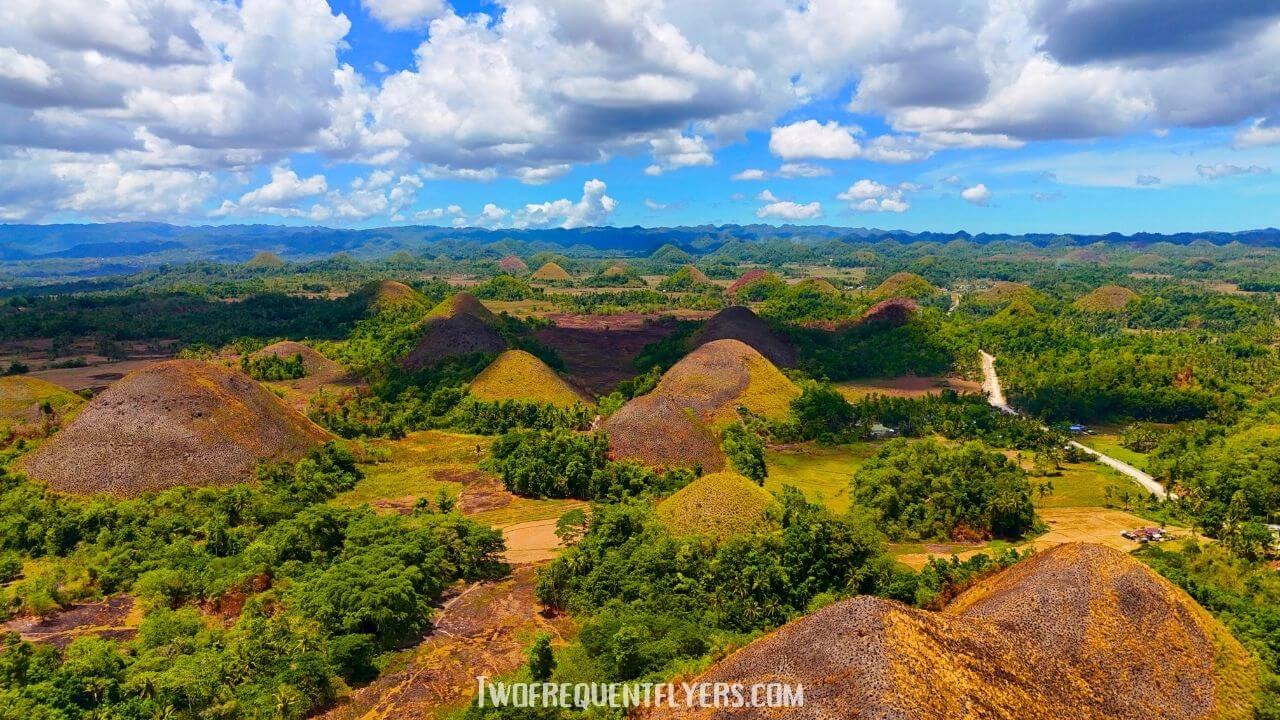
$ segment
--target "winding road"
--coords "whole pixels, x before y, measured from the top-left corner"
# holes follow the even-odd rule
[[[1127,463],[1093,449],[1071,439],[1070,445],[1092,456],[1099,462],[1129,477],[1160,499],[1176,499],[1176,495],[1167,492],[1165,488],[1149,474]],[[995,357],[980,349],[980,354],[983,377],[982,387],[987,396],[989,404],[1007,414],[1016,415],[1021,414],[1008,403],[995,368]]]

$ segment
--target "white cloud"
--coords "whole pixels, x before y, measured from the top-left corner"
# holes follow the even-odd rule
[[[17,83],[39,88],[47,88],[57,80],[54,71],[43,59],[22,53],[11,47],[0,47],[0,81],[11,81]]]
[[[825,167],[806,163],[783,163],[779,168],[776,174],[777,176],[785,179],[798,178],[812,178],[832,175],[831,169]]]
[[[1196,165],[1196,172],[1202,177],[1212,180],[1241,175],[1261,175],[1270,173],[1270,168],[1254,165],[1247,167],[1221,162],[1210,165]]]
[[[606,194],[606,184],[598,179],[592,179],[584,183],[582,198],[576,202],[566,199],[561,199],[542,203],[528,204],[512,213],[510,224],[514,227],[523,228],[560,227],[567,229],[591,226],[605,225],[618,204],[616,200]],[[487,210],[492,206],[485,206]]]
[[[444,0],[361,0],[361,4],[372,16],[389,29],[395,30],[421,27],[431,20],[445,13],[448,7]]]
[[[764,189],[757,195],[757,199],[763,202],[777,202],[778,198],[768,189]]]
[[[917,185],[905,182],[891,187],[869,179],[863,179],[856,182],[836,197],[849,203],[850,209],[861,212],[883,212],[902,213],[910,209],[911,204],[906,198],[906,194],[919,192],[922,188]]]
[[[993,195],[984,183],[980,183],[965,189],[961,192],[961,197],[966,201],[976,205],[983,206],[988,205]]]
[[[769,148],[773,154],[786,160],[813,158],[817,159],[844,160],[858,158],[862,153],[862,148],[855,136],[861,134],[861,128],[854,126],[844,126],[834,121],[822,123],[811,119],[784,126],[772,127]]]
[[[643,202],[646,208],[652,211],[660,211],[666,209],[668,205],[656,201],[646,197]]]
[[[327,182],[324,175],[318,174],[302,180],[294,171],[283,165],[272,168],[271,179],[267,184],[246,193],[240,199],[239,205],[246,207],[268,208],[286,205],[298,200],[320,194],[327,190]]]
[[[767,174],[764,170],[751,168],[742,171],[731,176],[731,179],[735,181],[761,181],[766,179]]]
[[[1239,148],[1247,148],[1280,144],[1280,125],[1265,126],[1262,121],[1258,120],[1248,127],[1238,132],[1234,140],[1234,145]]]
[[[804,205],[789,201],[780,201],[768,204],[758,209],[756,213],[757,217],[763,219],[770,218],[788,220],[803,220],[815,218],[822,214],[821,204],[817,202],[811,202]]]
[[[689,137],[678,133],[673,133],[666,136],[650,140],[650,151],[656,162],[644,171],[650,175],[659,175],[667,171],[681,168],[714,165],[714,159],[704,138],[700,136]]]

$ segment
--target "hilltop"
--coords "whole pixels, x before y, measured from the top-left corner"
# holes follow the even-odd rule
[[[1073,304],[1075,308],[1088,312],[1104,313],[1120,311],[1139,298],[1139,294],[1129,288],[1113,285],[1104,285],[1078,298]]]
[[[888,299],[896,297],[904,297],[919,300],[938,295],[939,289],[918,275],[908,272],[900,272],[889,276],[869,293],[873,298]]]
[[[555,282],[563,282],[572,280],[572,277],[565,269],[555,262],[551,261],[546,263],[531,275],[531,279],[535,280]]]
[[[69,425],[24,459],[21,466],[32,477],[58,491],[79,494],[102,492],[125,496],[180,485],[226,485],[251,480],[257,462],[268,459],[297,459],[330,436],[242,372],[221,366],[192,360],[164,361],[126,376],[88,404]]]
[[[1258,682],[1250,655],[1219,624],[1183,592],[1123,552],[1095,545],[1069,544],[1047,550],[973,587],[941,612],[927,612],[879,598],[859,597],[839,602],[781,628],[728,657],[698,678],[698,682],[780,682],[804,685],[805,706],[788,714],[788,718],[887,717],[914,720],[969,717],[1008,720],[1202,720],[1251,717],[1251,699]],[[711,709],[662,709],[644,716],[653,719],[721,717]],[[748,708],[733,712],[734,720],[754,720],[775,717],[769,710]]]
[[[285,360],[301,355],[303,367],[309,378],[334,377],[341,375],[344,371],[341,365],[325,356],[313,348],[300,342],[290,341],[281,341],[267,346],[252,354],[252,358],[260,358],[272,356]]]
[[[403,310],[426,309],[428,305],[427,299],[406,284],[391,280],[382,280],[367,283],[354,293],[353,297],[363,306],[376,313],[383,312],[391,312]]]
[[[697,535],[719,541],[768,526],[767,510],[774,504],[774,498],[769,492],[742,475],[732,472],[719,472],[701,476],[685,487],[659,503],[656,509],[658,516],[671,534],[679,536]]]
[[[856,325],[883,327],[899,327],[909,322],[919,311],[918,305],[914,299],[903,297],[895,297],[886,300],[882,300],[866,310],[856,321]]]
[[[705,422],[714,423],[736,419],[736,408],[742,406],[759,415],[771,418],[784,417],[789,411],[790,402],[800,394],[799,389],[768,360],[752,347],[736,339],[722,339],[703,344],[675,364],[663,376],[652,393],[675,400],[680,406],[693,410]]]
[[[427,318],[447,318],[465,314],[470,315],[487,324],[493,324],[497,322],[497,317],[479,299],[467,292],[458,292],[442,301],[430,310]]]
[[[741,276],[727,287],[725,291],[727,295],[734,295],[744,288],[758,282],[772,282],[780,285],[784,282],[771,272],[759,268],[755,268],[747,271]]]
[[[552,404],[561,407],[568,407],[577,404],[587,404],[589,400],[537,357],[523,350],[514,349],[503,352],[473,380],[468,387],[469,393],[479,399],[487,401],[522,400]]]
[[[718,312],[710,318],[705,323],[693,336],[692,343],[696,347],[718,340],[731,339],[740,341],[750,346],[778,367],[794,367],[797,361],[796,352],[789,341],[773,331],[768,324],[750,309],[744,306],[730,306]]]
[[[634,460],[655,468],[672,468],[699,467],[705,471],[716,471],[725,467],[726,459],[714,434],[695,414],[672,399],[651,393],[631,400],[604,421],[601,428],[608,438],[611,456],[617,460]]]
[[[499,269],[514,274],[522,274],[528,271],[528,265],[520,258],[514,255],[509,255],[501,260],[498,264]]]

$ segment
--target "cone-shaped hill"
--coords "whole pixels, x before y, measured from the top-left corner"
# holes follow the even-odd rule
[[[123,378],[87,405],[72,423],[25,459],[22,466],[30,476],[58,491],[79,494],[103,492],[124,496],[181,485],[204,486],[233,484],[251,479],[257,462],[268,459],[296,459],[331,436],[240,371],[189,359],[160,362]]]
[[[1130,303],[1138,299],[1139,295],[1134,291],[1124,287],[1113,285],[1104,285],[1078,298],[1074,303],[1074,307],[1087,312],[1104,313],[1121,311]]]
[[[704,422],[715,423],[734,420],[737,406],[743,406],[755,413],[770,418],[782,418],[789,412],[790,402],[800,395],[800,390],[770,362],[752,347],[736,339],[725,339],[710,342],[699,347],[678,362],[665,373],[653,392],[658,395],[670,398],[686,408],[693,410]]]
[[[497,319],[480,301],[470,294],[460,292],[442,302],[432,309],[421,325],[421,335],[415,346],[400,362],[403,368],[414,371],[435,365],[446,359],[482,353],[499,353],[507,348],[506,342],[493,326]]]
[[[799,289],[810,290],[822,295],[835,296],[841,295],[843,292],[828,280],[824,278],[808,278],[795,285]]]
[[[397,281],[389,280],[368,282],[354,294],[355,299],[374,313],[420,309],[425,310],[428,306],[427,299],[409,286]]]
[[[743,288],[758,282],[772,282],[780,285],[783,284],[780,278],[768,271],[760,268],[755,268],[746,272],[726,288],[726,294],[733,295]]]
[[[1071,544],[1047,550],[973,587],[941,612],[929,612],[868,596],[841,601],[787,625],[731,655],[696,680],[706,682],[803,684],[804,707],[787,712],[789,718],[893,718],[915,720],[975,718],[1010,720],[1197,720],[1252,717],[1251,702],[1259,682],[1250,656],[1228,632],[1182,591],[1124,553],[1096,545]],[[642,716],[652,720],[729,717],[709,708],[664,708]],[[746,708],[732,712],[733,720],[758,720],[780,717],[776,709]]]
[[[63,417],[81,407],[85,403],[81,397],[57,385],[38,378],[22,375],[0,377],[0,431],[16,425],[40,423],[46,407],[53,413]]]
[[[286,360],[301,355],[302,363],[308,377],[330,377],[339,375],[344,372],[342,366],[305,344],[293,341],[282,341],[267,346],[252,354],[254,358],[261,358],[272,356]]]
[[[469,384],[468,391],[476,398],[487,401],[522,400],[552,404],[561,407],[568,407],[578,403],[586,404],[590,402],[586,396],[568,383],[537,357],[523,350],[514,349],[503,352]]]
[[[768,525],[767,511],[774,503],[773,495],[747,478],[734,472],[719,472],[701,476],[657,505],[657,514],[669,532],[677,536],[702,536],[721,542],[735,535],[763,528]]]
[[[899,327],[908,323],[919,311],[918,305],[914,299],[902,297],[895,297],[886,300],[882,300],[866,310],[857,320],[857,324],[861,326],[887,328]]]
[[[699,467],[708,472],[722,470],[727,462],[714,433],[694,413],[670,398],[650,393],[630,401],[608,418],[601,427],[608,437],[611,457],[618,460],[634,460],[656,468],[680,468]]]
[[[936,295],[940,292],[936,287],[920,276],[909,272],[901,272],[891,275],[869,293],[874,298],[886,299],[896,297],[905,297],[919,300],[929,298]]]
[[[1013,301],[1018,300],[1029,303],[1035,301],[1039,296],[1037,292],[1030,287],[1022,283],[1005,281],[997,281],[991,287],[974,294],[972,298],[975,303],[985,306],[1000,306]]]
[[[714,314],[693,336],[693,345],[697,347],[716,340],[729,339],[738,340],[752,347],[776,366],[783,367],[794,367],[797,359],[795,350],[787,340],[773,331],[768,324],[750,309],[744,306],[730,306]]]
[[[531,275],[531,279],[536,280],[554,282],[563,282],[572,280],[572,277],[565,269],[555,262],[551,261],[546,263]]]
[[[514,255],[509,255],[501,260],[498,264],[499,269],[512,274],[522,274],[528,271],[528,265],[520,258]]]
[[[498,318],[478,299],[472,294],[465,292],[458,292],[436,305],[428,314],[428,318],[445,317],[452,317],[462,314],[472,315],[487,324],[494,324]]]

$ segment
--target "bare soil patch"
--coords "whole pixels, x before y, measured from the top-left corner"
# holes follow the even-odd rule
[[[109,597],[101,601],[76,603],[48,618],[20,617],[3,624],[5,630],[17,632],[22,639],[33,642],[50,644],[62,649],[80,636],[95,636],[123,641],[132,639],[136,635],[141,617],[135,610],[135,602],[132,596],[120,594]]]
[[[445,602],[439,613],[431,635],[418,646],[406,668],[380,678],[369,686],[354,691],[348,699],[323,717],[327,720],[398,720],[402,718],[438,718],[465,705],[474,694],[478,674],[492,677],[513,671],[525,661],[525,648],[538,633],[549,633],[557,643],[562,643],[576,631],[571,621],[564,616],[549,616],[532,595],[536,579],[534,567],[516,567],[511,577],[497,582],[472,585],[455,591]]]
[[[631,363],[645,346],[668,337],[677,330],[674,318],[657,314],[626,313],[615,315],[586,315],[552,314],[548,316],[554,325],[538,331],[535,336],[538,341],[556,350],[565,363],[565,370],[575,384],[595,395],[602,395],[612,391],[620,383],[636,374]]]

